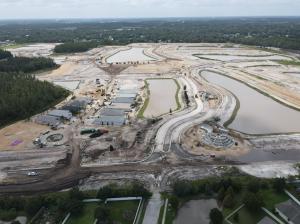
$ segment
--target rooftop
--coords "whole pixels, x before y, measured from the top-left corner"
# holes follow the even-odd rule
[[[294,201],[290,199],[290,200],[281,203],[276,205],[276,209],[278,210],[287,217],[288,217],[291,222],[297,224],[295,223],[300,223],[300,206],[297,205]]]
[[[69,120],[72,118],[72,113],[68,110],[52,110],[48,112],[48,115],[56,117],[63,118]]]
[[[126,122],[126,120],[124,116],[101,116],[100,118],[96,118],[93,123],[97,125],[105,125],[120,126],[124,125]]]
[[[277,223],[267,216],[266,216],[261,220],[256,224],[277,224]]]

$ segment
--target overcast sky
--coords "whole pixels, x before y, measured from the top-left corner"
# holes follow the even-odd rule
[[[300,0],[0,0],[0,19],[31,18],[112,18],[166,17],[204,17],[227,16],[300,16]]]

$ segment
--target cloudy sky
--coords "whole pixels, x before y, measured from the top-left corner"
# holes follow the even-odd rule
[[[104,18],[161,17],[204,17],[227,16],[300,16],[300,0],[0,0],[0,19],[31,18]]]

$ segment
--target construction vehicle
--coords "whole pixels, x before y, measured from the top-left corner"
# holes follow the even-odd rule
[[[108,133],[109,131],[105,129],[97,129],[96,131],[89,136],[89,138],[96,138],[102,136],[104,134]]]
[[[95,133],[97,130],[95,129],[84,129],[82,130],[81,130],[80,134],[82,135]]]

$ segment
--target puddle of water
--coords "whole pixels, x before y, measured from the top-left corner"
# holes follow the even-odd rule
[[[145,118],[146,117],[156,117],[169,112],[171,107],[172,111],[176,110],[177,106],[176,100],[175,95],[176,97],[177,86],[174,80],[170,79],[154,79],[152,80],[147,80],[148,84],[149,82],[150,96],[149,103],[144,113]]]
[[[234,159],[236,159],[240,162],[245,163],[259,162],[274,161],[283,161],[281,160],[288,161],[299,161],[300,159],[300,154],[299,150],[289,150],[280,149],[276,150],[269,151],[259,150],[252,150],[248,153],[237,158]]]
[[[132,62],[141,61],[149,61],[156,60],[144,54],[144,48],[132,48],[129,50],[121,51],[115,54],[108,58],[107,57],[107,61],[108,63],[125,62],[129,62],[134,61]]]
[[[240,101],[240,107],[234,120],[228,127],[238,131],[250,134],[258,134],[281,133],[300,132],[300,112],[283,105],[249,87],[246,85],[233,79],[227,77],[213,72],[204,71],[201,74],[207,81],[225,88],[233,93]]]
[[[179,210],[175,220],[173,223],[176,224],[181,224],[185,223],[192,224],[200,224],[198,223],[205,224],[209,224],[210,222],[209,216],[210,210],[214,208],[219,208],[215,199],[209,199],[207,200],[193,200],[189,201],[182,206]]]
[[[261,61],[270,60],[290,60],[290,58],[278,55],[264,56],[245,56],[227,55],[198,55],[198,57],[206,58],[214,60],[218,60],[227,62],[228,61],[238,60],[247,61],[254,61],[252,60],[258,61],[263,60]]]

